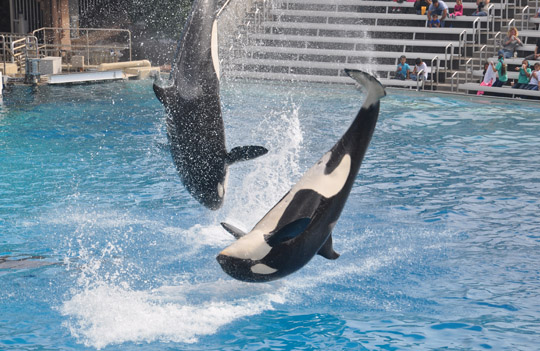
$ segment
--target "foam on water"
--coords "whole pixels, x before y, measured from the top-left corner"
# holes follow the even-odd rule
[[[79,286],[71,290],[70,296],[58,310],[70,319],[65,323],[72,335],[88,346],[102,348],[113,343],[162,341],[193,343],[201,336],[215,333],[220,328],[236,320],[272,309],[275,303],[284,303],[290,288],[282,285],[251,285],[235,281],[226,281],[214,259],[215,254],[234,239],[216,223],[196,224],[188,228],[177,227],[116,212],[104,214],[77,212],[68,217],[57,217],[53,222],[63,224],[77,223],[78,227],[73,246],[78,248],[69,254],[85,264],[80,265],[77,279]],[[271,151],[265,156],[250,162],[248,172],[241,177],[232,175],[229,186],[228,198],[224,208],[225,220],[246,228],[256,223],[273,204],[290,188],[292,179],[300,174],[298,160],[302,136],[297,107],[289,111],[270,112],[257,127],[259,135],[264,135],[264,142]],[[172,286],[165,282],[156,288],[144,289],[135,289],[131,286],[132,280],[142,279],[140,271],[145,269],[123,259],[123,252],[135,233],[128,231],[134,226],[144,226],[175,242],[181,249],[177,256],[178,262],[197,261],[199,266],[173,278],[176,285]],[[96,245],[92,240],[96,233],[112,229],[106,244]],[[237,174],[243,171],[236,169],[231,172]]]
[[[73,334],[86,345],[100,349],[108,345],[126,342],[150,342],[155,341],[193,343],[198,341],[198,337],[214,333],[221,327],[237,319],[257,314],[272,308],[272,303],[284,303],[280,294],[270,293],[261,294],[258,290],[255,295],[231,300],[228,293],[225,299],[214,298],[208,301],[190,302],[187,297],[192,290],[200,290],[201,286],[187,284],[183,286],[164,288],[154,291],[135,291],[121,287],[104,285],[89,289],[75,295],[60,308],[61,312],[71,318],[65,324]],[[217,282],[211,286],[216,292],[226,286],[230,286],[230,282]]]

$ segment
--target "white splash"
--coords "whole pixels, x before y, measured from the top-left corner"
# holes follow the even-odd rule
[[[112,344],[120,344],[126,342],[143,343],[159,341],[164,342],[195,343],[200,336],[213,334],[220,328],[238,319],[254,315],[273,308],[272,303],[283,303],[285,299],[278,293],[266,292],[262,294],[256,290],[253,295],[231,300],[229,293],[226,300],[217,298],[201,302],[189,302],[189,295],[200,288],[195,285],[186,284],[185,286],[148,291],[134,291],[120,287],[103,285],[87,290],[75,295],[60,308],[60,312],[70,318],[64,324],[76,338],[87,346],[99,349]],[[228,286],[235,286],[240,290],[250,290],[244,284],[225,282]],[[215,293],[223,289],[224,282],[217,282],[212,286]]]

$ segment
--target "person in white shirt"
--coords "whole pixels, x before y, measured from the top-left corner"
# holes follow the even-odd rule
[[[531,73],[531,77],[528,85],[522,89],[539,91],[540,71],[540,63],[538,63],[538,62],[534,64],[534,71]]]
[[[479,84],[482,86],[487,86],[491,87],[496,80],[497,76],[496,75],[496,71],[495,71],[490,67],[490,63],[486,62],[484,66],[484,76],[482,82]],[[479,91],[478,90],[477,95],[483,95],[484,93],[483,91]]]
[[[415,80],[420,79],[427,80],[428,76],[428,69],[427,65],[423,62],[421,58],[417,58],[415,61],[415,66],[411,75],[411,79]],[[423,71],[421,76],[419,78],[419,74],[422,70]]]

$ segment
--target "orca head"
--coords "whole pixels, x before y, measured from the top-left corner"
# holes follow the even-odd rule
[[[221,251],[217,256],[217,260],[225,273],[238,280],[249,282],[263,282],[273,280],[279,278],[279,269],[265,264],[270,256],[273,248],[269,245],[265,239],[266,233],[260,230],[254,229],[250,233],[246,234],[240,232],[236,234],[239,238],[229,246]]]
[[[267,282],[278,278],[275,273],[279,271],[262,263],[249,259],[245,259],[227,255],[220,253],[216,258],[225,273],[237,280],[248,282]]]
[[[241,237],[234,243],[222,251],[216,258],[225,272],[232,277],[239,280],[251,282],[263,282],[273,280],[289,274],[297,269],[297,265],[301,264],[296,255],[292,255],[290,246],[295,238],[302,234],[306,229],[310,222],[310,218],[299,218],[279,228],[268,233],[259,229],[255,229],[250,233]]]
[[[204,180],[196,179],[197,184],[193,187],[198,190],[192,195],[204,206],[212,210],[216,210],[222,207],[226,191],[228,179],[228,167],[224,164],[220,169],[216,169],[212,174],[209,170],[206,176],[212,176]]]

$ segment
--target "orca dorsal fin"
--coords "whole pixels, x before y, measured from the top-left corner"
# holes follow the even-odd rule
[[[309,224],[311,220],[310,218],[300,218],[284,226],[277,231],[268,235],[266,240],[269,245],[273,247],[278,245],[281,243],[294,238],[301,234],[305,230]]]
[[[335,252],[333,248],[333,243],[332,236],[330,233],[330,235],[326,241],[318,252],[318,255],[330,260],[335,260],[341,255],[336,252]]]
[[[234,226],[224,222],[221,222],[222,227],[228,232],[233,235],[236,239],[238,239],[246,235],[246,233]]]
[[[235,147],[228,153],[227,158],[227,163],[232,164],[239,161],[244,161],[259,157],[267,153],[269,151],[265,147],[259,146],[243,146],[241,147]]]

